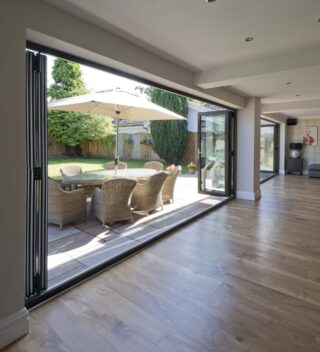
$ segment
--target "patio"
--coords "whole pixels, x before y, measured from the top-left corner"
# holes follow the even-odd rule
[[[49,225],[48,230],[48,287],[51,288],[69,279],[126,251],[135,246],[156,236],[161,232],[170,228],[198,214],[212,206],[216,205],[226,198],[221,197],[217,197],[200,194],[197,191],[197,176],[193,175],[180,175],[177,180],[175,188],[175,203],[164,205],[164,210],[155,212],[147,216],[143,215],[138,212],[134,212],[134,223],[120,223],[113,226],[102,226],[100,222],[94,218],[90,210],[90,200],[87,201],[87,212],[88,218],[86,222],[79,222],[67,227],[60,231],[59,226]]]

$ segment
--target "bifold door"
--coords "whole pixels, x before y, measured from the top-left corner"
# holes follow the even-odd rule
[[[27,134],[27,153],[26,157],[27,163],[27,212],[26,255],[27,259],[26,272],[26,298],[29,299],[41,293],[47,286],[47,127],[46,123],[47,119],[46,78],[46,56],[36,53],[30,51],[26,51],[26,66],[27,74],[26,78],[27,86],[27,114],[26,118]]]
[[[199,161],[198,176],[199,192],[211,195],[226,196],[231,196],[234,191],[234,152],[235,145],[234,141],[235,129],[235,118],[232,112],[224,110],[200,113],[198,123],[198,145]]]
[[[277,173],[279,168],[278,163],[279,165],[279,125],[275,124],[267,124],[261,126],[261,132],[260,155],[260,171],[263,172]]]

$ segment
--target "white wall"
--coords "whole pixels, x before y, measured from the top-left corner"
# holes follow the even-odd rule
[[[196,133],[198,130],[198,117],[200,112],[206,112],[213,111],[209,108],[192,102],[189,102],[188,105],[188,112],[187,117],[188,127],[187,127],[189,132],[191,132]]]
[[[187,118],[188,126],[188,131],[191,132],[196,133],[198,130],[198,114],[199,112],[189,107],[188,112]]]
[[[0,66],[0,120],[1,124],[0,131],[0,163],[1,167],[0,178],[1,187],[0,218],[0,337],[0,348],[23,333],[27,332],[27,315],[24,309],[24,276],[25,254],[25,130],[25,59],[24,55],[25,39],[25,28],[14,21],[13,13],[16,9],[12,2],[10,6],[6,6],[6,12],[0,10],[0,41],[2,48]]]
[[[303,166],[305,174],[308,168],[308,165],[313,164],[320,164],[320,117],[316,116],[313,117],[306,117],[298,120],[298,124],[294,126],[288,126],[287,148],[289,148],[289,143],[294,142],[302,142],[303,130],[306,127],[318,127],[318,144],[313,146],[304,145],[302,150]]]
[[[1,127],[0,131],[1,165],[0,182],[2,186],[0,212],[0,278],[1,282],[0,297],[0,348],[28,331],[27,316],[24,306],[25,235],[25,194],[26,190],[25,169],[25,50],[27,38],[89,59],[134,73],[178,89],[183,89],[186,93],[197,94],[207,99],[211,98],[234,107],[244,106],[244,99],[240,96],[224,89],[215,89],[205,92],[193,85],[193,73],[130,43],[114,35],[63,12],[40,0],[2,0],[0,4],[0,40],[2,47],[0,62],[0,111]]]
[[[260,104],[260,99],[256,98],[249,98],[246,108],[238,111],[237,128],[237,198],[251,200],[255,200],[259,199],[261,195],[260,192],[260,119],[261,115]]]
[[[286,172],[286,161],[287,147],[286,149],[287,141],[287,127],[286,123],[281,122],[279,125],[280,130],[279,131],[279,173],[280,175],[284,175]]]

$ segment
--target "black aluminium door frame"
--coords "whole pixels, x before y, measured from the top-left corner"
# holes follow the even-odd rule
[[[235,112],[231,110],[225,109],[220,110],[203,112],[198,114],[198,193],[227,197],[235,196],[236,188],[236,116],[237,116]],[[211,116],[218,116],[222,114],[226,115],[225,116],[225,192],[214,191],[210,192],[204,191],[202,189],[201,156],[202,156],[201,145],[202,138],[201,133],[202,125],[201,127],[202,117]]]
[[[280,134],[280,127],[279,123],[271,123],[269,124],[265,124],[260,126],[261,129],[265,127],[272,127],[273,129],[273,140],[274,144],[273,157],[273,166],[274,166],[272,171],[260,169],[261,172],[270,173],[276,173],[276,175],[279,171],[279,156]]]
[[[27,299],[38,295],[47,288],[47,121],[46,72],[47,56],[26,50],[26,121],[27,133],[26,138],[27,144],[26,148],[27,174],[26,234],[26,290],[25,294]]]
[[[279,162],[280,154],[279,156],[280,150],[279,152],[280,138],[280,125],[277,123],[276,122],[274,129],[274,171],[275,173],[279,173]]]
[[[176,89],[158,83],[118,69],[72,54],[67,53],[63,51],[40,44],[31,41],[27,41],[27,48],[43,54],[55,56],[97,69],[106,72],[121,76],[122,77],[134,80],[141,83],[165,90],[172,93],[194,99],[207,104],[216,106],[229,112],[231,119],[230,135],[231,133],[232,137],[228,138],[232,140],[232,159],[230,164],[232,168],[231,187],[230,191],[232,196],[235,196],[236,192],[236,181],[237,175],[236,171],[237,155],[236,157],[237,141],[236,133],[237,127],[237,110],[222,104]]]
[[[119,69],[114,68],[76,55],[66,53],[66,52],[36,43],[31,41],[27,41],[27,48],[34,51],[58,57],[63,59],[72,61],[82,65],[85,65],[93,68],[120,76],[126,78],[134,80],[141,83],[165,90],[169,92],[191,98],[206,103],[219,107],[222,109],[226,109],[236,114],[237,110],[235,109],[214,101],[200,97],[194,94],[188,93],[156,82],[149,79],[142,78],[134,74],[128,73]]]

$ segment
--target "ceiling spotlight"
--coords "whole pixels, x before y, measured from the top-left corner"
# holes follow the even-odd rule
[[[289,81],[285,83],[287,84],[285,85],[291,85],[293,83]]]
[[[296,97],[299,97],[300,95],[301,94],[296,94]]]
[[[217,0],[206,0],[207,3],[212,3],[216,1]]]
[[[246,37],[245,40],[246,42],[250,42],[254,40],[254,38],[252,37]]]

